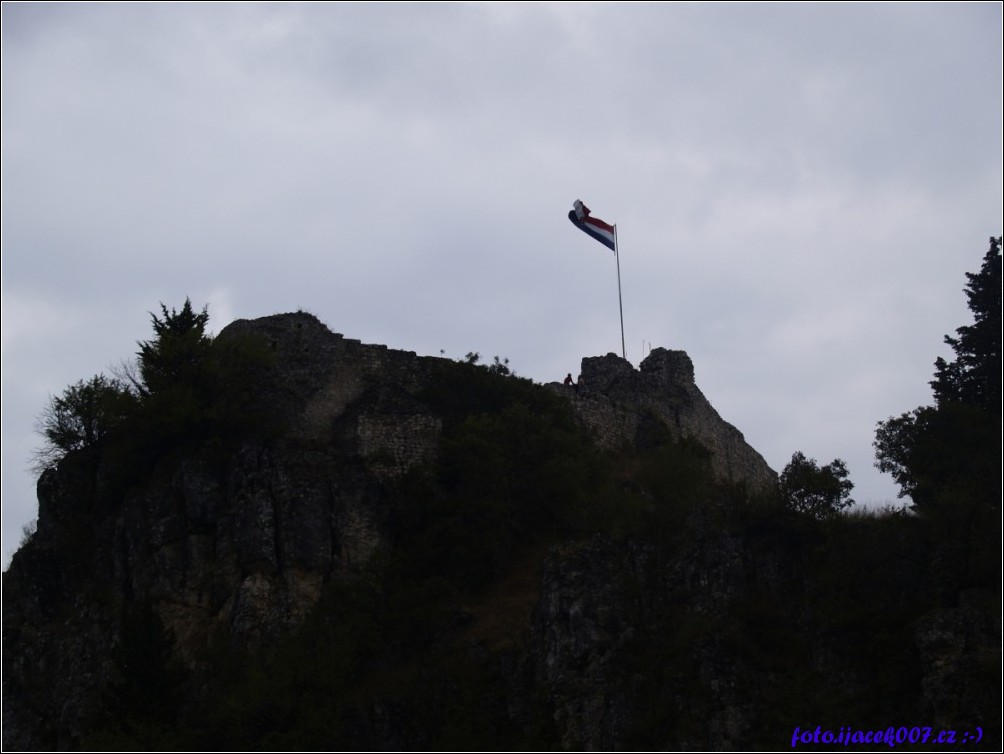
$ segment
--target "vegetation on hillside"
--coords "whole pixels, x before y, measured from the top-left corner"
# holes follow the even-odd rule
[[[956,355],[950,362],[938,357],[933,388],[935,403],[878,423],[875,444],[878,469],[891,474],[927,529],[931,542],[931,556],[942,565],[938,578],[940,591],[946,600],[954,600],[960,591],[973,587],[1000,590],[1001,463],[1000,448],[1002,421],[1001,387],[1002,289],[1001,238],[992,238],[978,273],[967,273],[966,295],[974,323],[957,328],[957,338],[944,336]]]
[[[120,376],[110,377],[100,374],[71,386],[50,400],[39,416],[38,429],[44,444],[35,452],[33,466],[38,475],[55,466],[69,454],[96,459],[100,456],[121,476],[121,484],[139,483],[160,460],[194,451],[206,457],[223,459],[241,440],[275,435],[279,428],[277,419],[254,395],[256,380],[270,365],[273,357],[264,344],[252,338],[232,338],[220,343],[205,331],[209,318],[207,307],[197,314],[187,298],[180,311],[161,305],[162,316],[151,314],[154,338],[140,343],[135,363],[125,365]]]
[[[875,442],[879,467],[891,473],[914,504],[911,512],[846,513],[851,485],[840,460],[822,467],[796,452],[776,492],[755,494],[714,481],[705,448],[653,428],[637,451],[601,452],[579,428],[565,399],[513,374],[504,360],[483,367],[474,353],[462,362],[443,362],[421,398],[444,422],[437,458],[386,482],[389,546],[369,569],[332,580],[303,626],[255,655],[218,641],[208,648],[194,676],[179,668],[170,650],[172,638],[146,604],[137,603],[126,613],[105,715],[79,744],[89,749],[340,749],[511,750],[560,748],[553,697],[531,668],[530,623],[540,565],[548,548],[602,535],[626,551],[646,553],[617,586],[630,596],[632,627],[608,676],[609,695],[635,705],[623,745],[641,749],[700,743],[722,692],[707,681],[708,657],[720,658],[732,674],[728,693],[752,710],[744,749],[787,747],[795,725],[872,726],[926,724],[916,625],[932,611],[957,605],[967,592],[990,617],[1000,612],[1000,254],[998,238],[968,288],[976,323],[948,339],[958,359],[936,362],[935,404],[880,423]],[[130,384],[101,377],[79,383],[53,401],[43,419],[47,463],[92,450],[150,460],[195,449],[224,455],[235,438],[273,426],[250,407],[247,371],[268,366],[264,353],[251,343],[223,352],[205,333],[208,314],[196,314],[187,300],[182,310],[153,315],[155,339],[141,345],[139,378]],[[651,591],[663,578],[717,553],[738,551],[744,591],[721,599],[713,611]],[[997,709],[1000,657],[991,653],[976,660],[966,681],[975,701],[957,725],[981,724],[987,732],[981,748],[998,746]]]

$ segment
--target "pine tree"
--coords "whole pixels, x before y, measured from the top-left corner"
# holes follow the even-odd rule
[[[142,382],[141,391],[147,394],[155,394],[182,385],[193,385],[199,382],[199,373],[204,365],[212,340],[205,332],[209,317],[207,305],[198,315],[194,312],[190,299],[186,298],[181,312],[172,309],[169,313],[165,305],[161,304],[163,319],[151,313],[152,324],[156,336],[154,340],[140,342],[139,365]]]
[[[956,329],[957,338],[945,335],[945,342],[951,346],[956,355],[956,359],[949,363],[940,357],[935,361],[936,377],[931,383],[938,405],[951,401],[962,403],[989,411],[1001,409],[1001,373],[1002,293],[1001,238],[990,237],[990,249],[985,256],[979,274],[966,273],[969,282],[966,288],[969,308],[974,315],[974,324]]]
[[[975,322],[957,329],[958,338],[945,337],[957,356],[951,363],[939,357],[932,386],[936,403],[879,423],[874,444],[878,469],[891,474],[901,488],[900,496],[908,495],[930,534],[932,562],[937,562],[939,592],[950,601],[963,589],[974,586],[1000,588],[1000,511],[1001,489],[1000,454],[1001,412],[1001,238],[991,238],[989,248],[978,274],[968,274],[967,297]]]
[[[1002,335],[1001,240],[993,237],[978,274],[968,273],[966,292],[974,323],[956,329],[957,339],[946,335],[945,340],[955,351],[957,357],[950,363],[939,357],[935,363],[935,378],[931,383],[937,405],[920,407],[911,412],[879,423],[875,442],[877,466],[881,471],[891,473],[901,488],[901,495],[910,495],[917,507],[932,505],[948,487],[955,488],[965,479],[970,479],[982,490],[988,489],[986,475],[987,459],[998,459],[996,442],[987,447],[988,432],[999,435],[1001,418],[1001,339]]]

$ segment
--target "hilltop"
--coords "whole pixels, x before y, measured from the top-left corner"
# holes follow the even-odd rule
[[[918,709],[940,724],[964,724],[994,714],[987,692],[994,628],[985,593],[971,590],[949,606],[934,599],[923,534],[904,516],[815,521],[786,510],[777,492],[777,475],[700,392],[688,354],[657,347],[637,368],[612,354],[583,359],[578,388],[533,383],[502,370],[365,344],[332,332],[312,315],[300,312],[234,322],[197,351],[213,367],[173,376],[103,438],[62,458],[39,478],[39,526],[4,575],[4,749],[72,748],[273,749],[775,748],[789,745],[795,725],[914,723]]]

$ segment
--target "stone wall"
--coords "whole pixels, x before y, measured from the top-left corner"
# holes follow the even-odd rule
[[[265,400],[279,407],[282,414],[291,418],[290,436],[296,440],[326,443],[335,439],[344,451],[385,461],[394,460],[384,470],[394,472],[431,457],[438,442],[441,422],[429,413],[417,398],[418,391],[427,383],[433,357],[418,357],[414,352],[391,349],[383,345],[368,345],[331,331],[312,315],[299,312],[230,323],[219,335],[220,339],[252,335],[263,337],[275,356],[275,370],[267,386]]]
[[[638,431],[638,412],[617,404],[607,396],[597,392],[576,394],[563,386],[553,383],[552,389],[573,400],[573,408],[576,416],[600,447],[610,450],[616,450],[635,446]]]
[[[231,323],[219,336],[223,338],[252,333],[263,336],[277,356],[277,369],[270,399],[283,406],[287,415],[295,416],[294,435],[302,439],[328,441],[338,432],[344,448],[376,462],[383,473],[394,474],[435,455],[442,423],[421,404],[417,394],[430,378],[431,368],[438,359],[349,339],[331,331],[312,315],[300,312]],[[554,384],[549,388],[571,399],[577,417],[603,448],[636,447],[644,424],[655,416],[676,438],[691,437],[712,451],[712,466],[720,480],[747,484],[752,488],[765,488],[775,484],[777,475],[734,426],[723,420],[695,383],[693,362],[684,351],[655,348],[637,369],[616,354],[583,358],[577,391]]]
[[[415,413],[403,415],[364,414],[359,419],[357,426],[359,453],[381,471],[393,475],[420,463],[433,459],[438,449],[438,443],[442,430],[442,420],[429,414]]]
[[[741,432],[720,417],[695,383],[693,363],[686,352],[655,348],[636,371],[629,362],[611,353],[603,357],[583,358],[577,390],[553,383],[551,389],[569,398],[577,417],[604,448],[637,447],[646,420],[653,416],[668,428],[674,438],[694,438],[712,452],[712,468],[720,479],[729,482],[744,483],[754,489],[763,489],[773,485],[778,477],[758,452],[747,444]]]

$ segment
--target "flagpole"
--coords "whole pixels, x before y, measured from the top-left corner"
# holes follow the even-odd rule
[[[621,283],[619,261],[619,253],[617,239],[617,227],[615,223],[613,226],[614,232],[614,246],[615,256],[617,263],[618,293],[620,316],[620,320],[622,339],[622,356],[626,361],[626,350],[624,334],[623,315],[623,309],[621,291]]]

